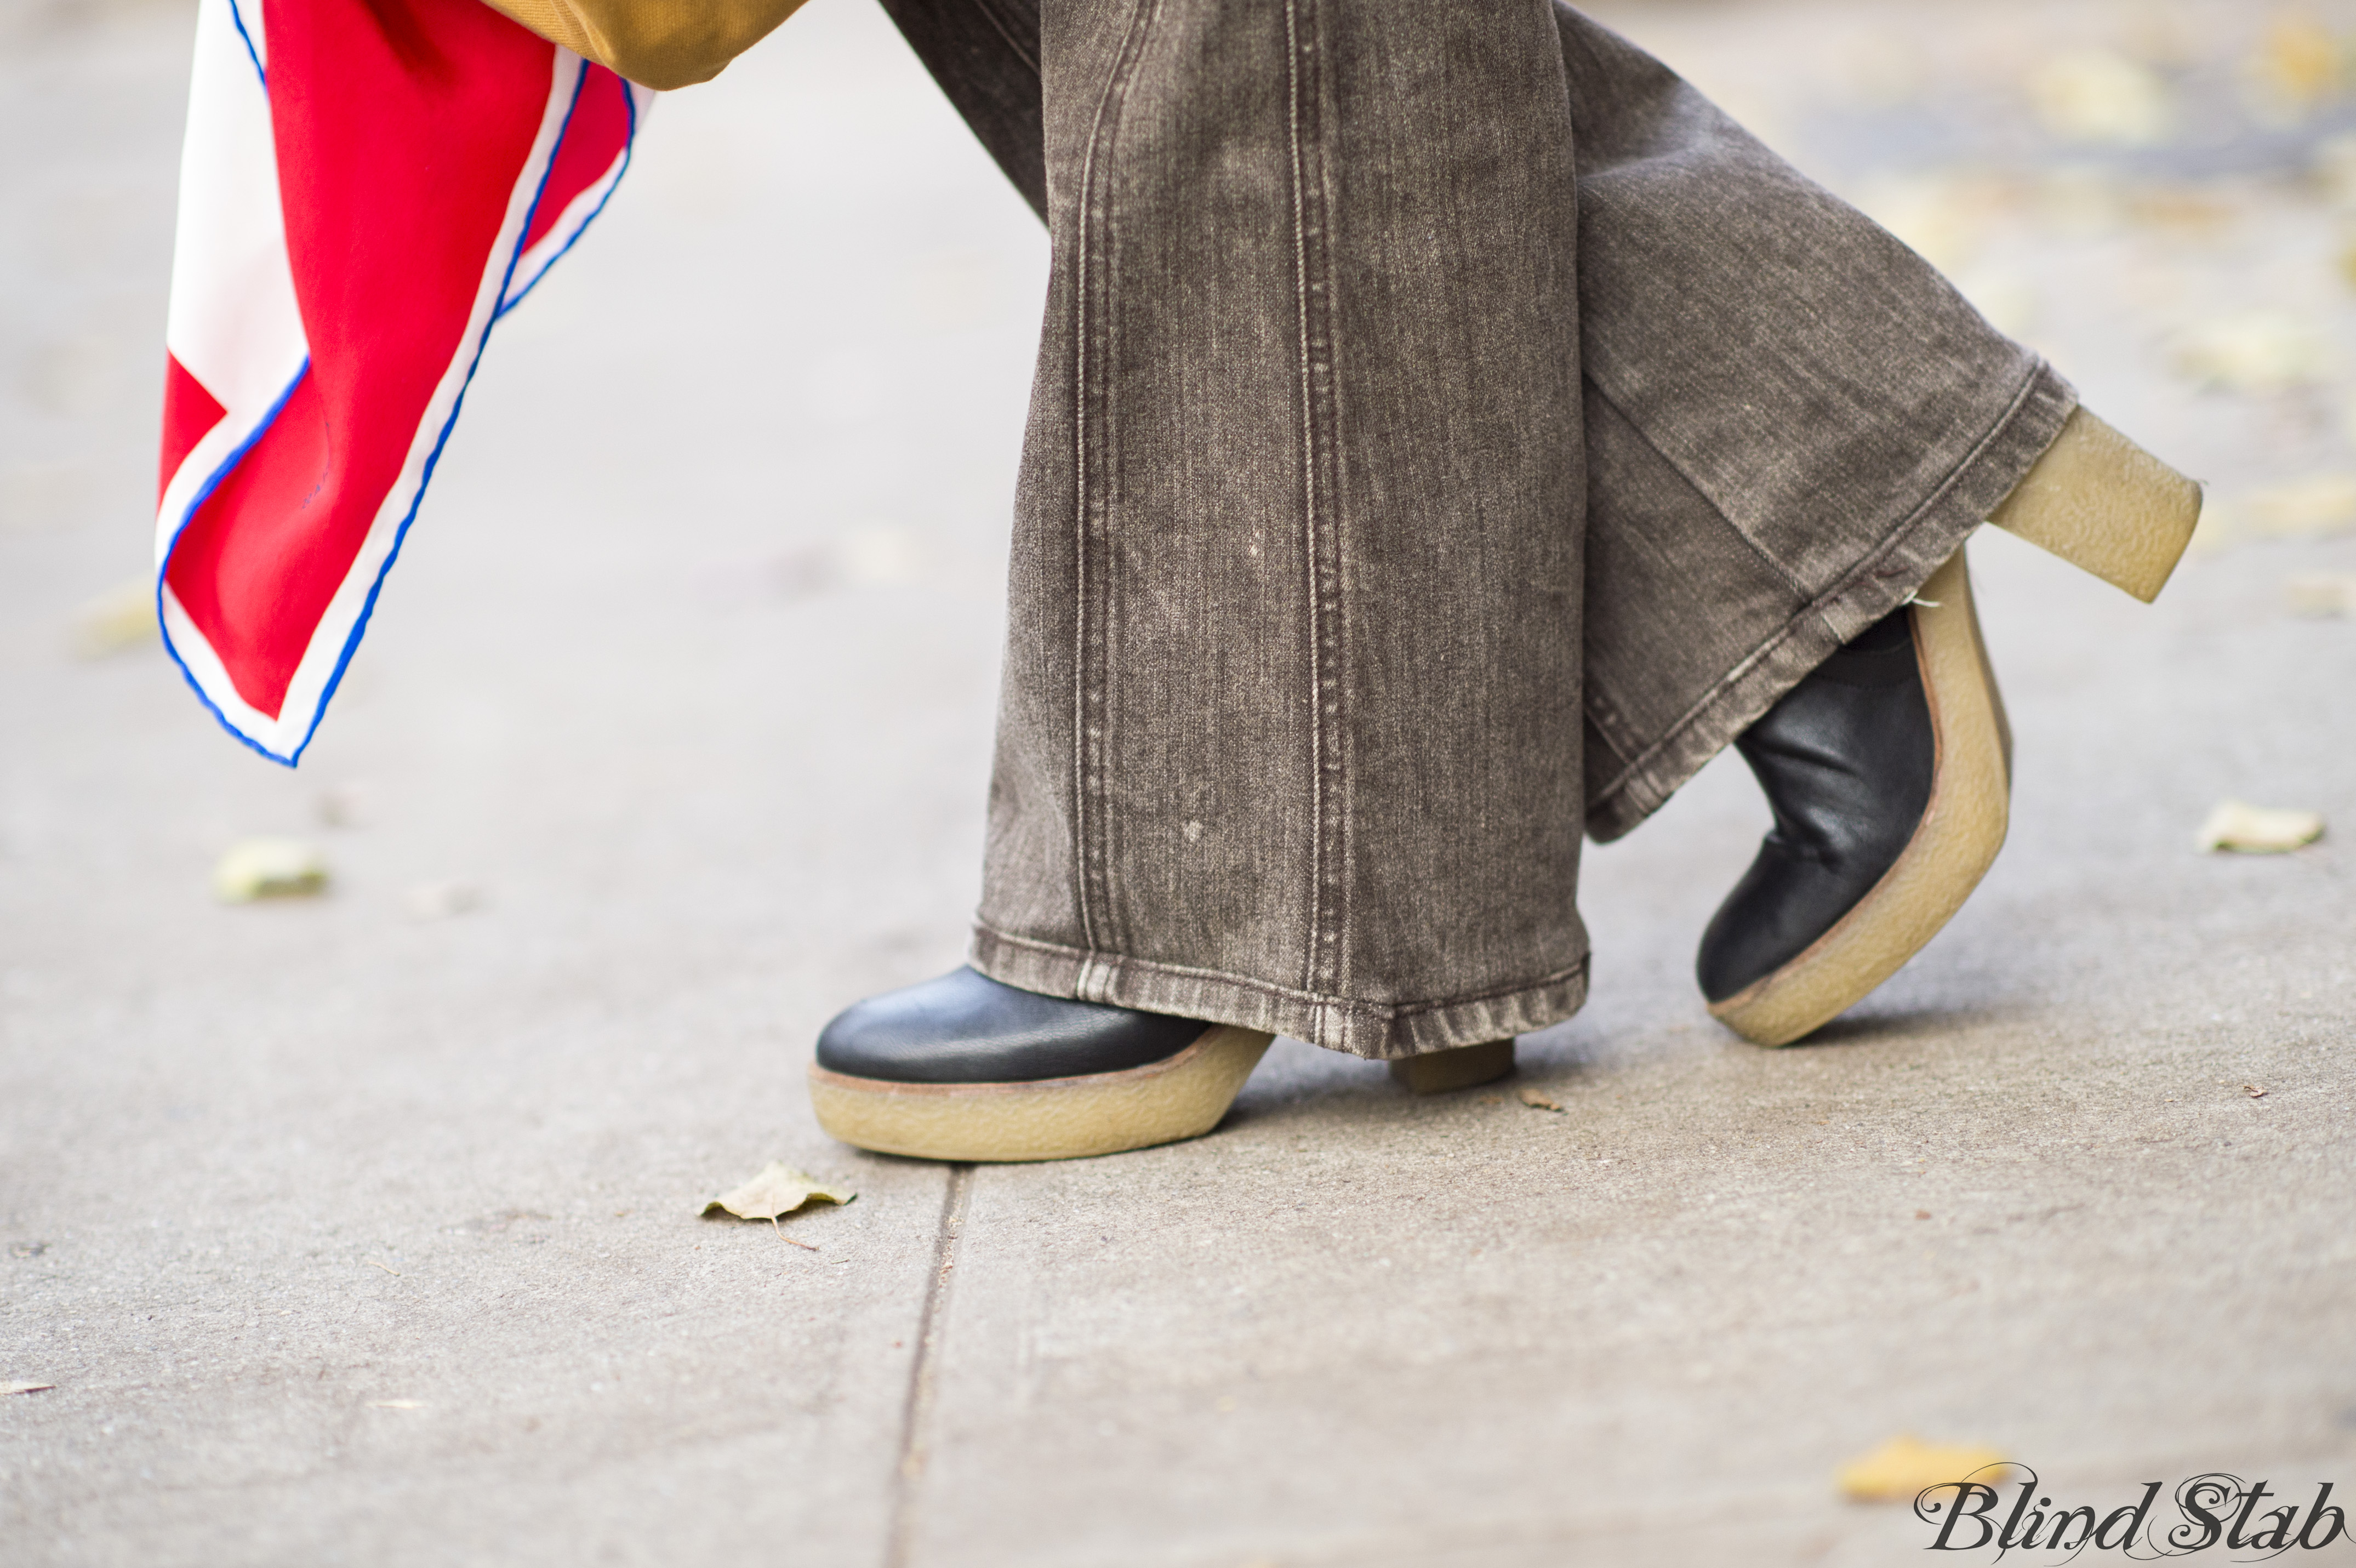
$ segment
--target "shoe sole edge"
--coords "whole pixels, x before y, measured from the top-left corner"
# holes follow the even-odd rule
[[[820,1126],[837,1140],[873,1152],[947,1161],[1011,1163],[1076,1158],[1120,1152],[1200,1136],[1217,1125],[1274,1037],[1268,1032],[1215,1025],[1172,1058],[1123,1071],[1036,1081],[955,1084],[905,1083],[836,1073],[813,1064],[808,1071],[812,1107]]]

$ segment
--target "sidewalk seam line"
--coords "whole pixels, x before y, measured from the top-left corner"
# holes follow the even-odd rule
[[[974,1168],[970,1163],[949,1165],[931,1271],[924,1301],[916,1351],[903,1412],[900,1450],[894,1474],[883,1568],[907,1568],[916,1491],[926,1460],[926,1433],[934,1402],[935,1376],[962,1226]]]

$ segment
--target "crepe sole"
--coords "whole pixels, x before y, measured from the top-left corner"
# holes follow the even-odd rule
[[[1801,1038],[1863,998],[1923,946],[1960,908],[1994,860],[2007,834],[2009,779],[2008,736],[1998,693],[1986,660],[1963,551],[1959,550],[1923,585],[1912,608],[1914,639],[1936,744],[1932,797],[1915,832],[1889,871],[1848,913],[1795,959],[1710,1008],[1712,1015],[1757,1045],[1781,1046]]]
[[[846,1144],[882,1153],[951,1161],[1003,1162],[1051,1160],[1109,1154],[1199,1136],[1217,1125],[1273,1038],[1269,1032],[1214,1026],[1180,1052],[1160,1061],[1123,1071],[1036,1081],[940,1084],[905,1083],[835,1073],[813,1065],[809,1073],[813,1109],[823,1130]]]

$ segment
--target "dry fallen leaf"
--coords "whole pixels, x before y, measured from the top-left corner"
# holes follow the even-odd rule
[[[2253,1084],[2245,1084],[2242,1086],[2246,1094],[2253,1099],[2265,1097],[2268,1091],[2265,1087]]]
[[[1560,1113],[1566,1110],[1561,1104],[1533,1089],[1526,1088],[1517,1090],[1517,1098],[1525,1105],[1546,1112]]]
[[[2219,803],[2205,820],[2198,834],[2197,848],[2203,853],[2223,850],[2243,853],[2281,853],[2296,849],[2320,838],[2326,828],[2320,813],[2304,811],[2260,808],[2230,800]]]
[[[45,1382],[17,1381],[0,1383],[0,1396],[37,1392],[54,1389],[56,1385]]]
[[[744,1219],[774,1219],[795,1211],[814,1199],[835,1204],[847,1204],[857,1196],[850,1189],[826,1187],[806,1173],[774,1161],[760,1173],[735,1189],[711,1199],[701,1211],[706,1218],[721,1210]]]
[[[1853,1501],[1892,1501],[1912,1499],[1925,1488],[1971,1478],[1988,1479],[1976,1473],[2007,1463],[1997,1451],[1984,1447],[1927,1444],[1908,1434],[1889,1440],[1875,1451],[1840,1466],[1835,1475],[1841,1493]]]
[[[326,891],[328,871],[324,855],[312,846],[296,840],[265,837],[240,841],[225,853],[215,867],[214,884],[217,896],[222,902],[238,903],[270,897],[315,896]]]
[[[2356,573],[2317,573],[2294,575],[2284,580],[2285,599],[2293,614],[2311,618],[2340,617],[2356,613]]]
[[[70,639],[72,651],[79,658],[90,660],[160,640],[155,605],[155,589],[152,579],[144,577],[120,585],[84,602],[73,614]]]

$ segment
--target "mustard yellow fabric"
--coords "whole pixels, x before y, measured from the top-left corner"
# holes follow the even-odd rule
[[[623,76],[648,88],[669,90],[710,81],[737,56],[771,32],[803,4],[803,0],[487,0],[494,7],[541,36],[611,68]]]

